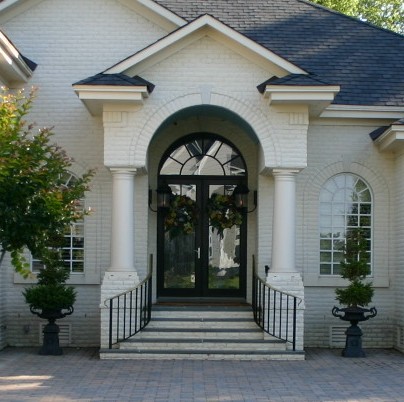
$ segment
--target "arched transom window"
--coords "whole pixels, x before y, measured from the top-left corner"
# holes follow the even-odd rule
[[[368,185],[359,177],[353,174],[344,174],[335,175],[327,181],[322,188],[320,194],[319,224],[320,240],[320,275],[340,275],[340,262],[343,257],[343,247],[345,243],[346,234],[347,230],[360,227],[364,230],[367,241],[369,264],[371,267],[372,233],[372,194]]]
[[[246,176],[246,168],[244,160],[239,152],[236,148],[219,137],[206,134],[198,134],[187,138],[173,144],[163,158],[160,167],[160,175],[204,175],[227,176]]]

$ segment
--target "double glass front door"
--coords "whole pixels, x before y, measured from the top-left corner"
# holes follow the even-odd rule
[[[160,211],[158,222],[158,287],[157,291],[159,297],[245,297],[246,287],[245,224],[245,215],[230,208],[224,216],[216,213],[217,204],[222,208],[231,197],[235,187],[240,183],[240,178],[222,177],[194,177],[188,178],[183,177],[164,177],[164,183],[169,185],[173,194],[173,201],[170,210]]]

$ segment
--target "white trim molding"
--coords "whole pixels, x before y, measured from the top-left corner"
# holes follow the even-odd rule
[[[143,104],[144,99],[149,97],[147,86],[112,86],[104,85],[106,86],[84,85],[74,85],[73,88],[80,100],[82,100],[86,107],[93,116],[100,116],[103,111],[103,106],[105,103],[112,104],[123,104],[123,103],[135,105]]]
[[[4,34],[0,30],[0,79],[3,83],[7,85],[11,85],[14,83],[26,83],[32,75],[34,73],[26,63],[21,55],[18,50]]]
[[[312,86],[286,85],[269,85],[271,84],[265,86],[264,97],[268,99],[269,105],[292,104],[305,104],[309,105],[310,113],[313,115],[319,115],[326,107],[330,105],[340,90],[340,86],[336,85]]]
[[[403,117],[404,113],[404,107],[376,106],[347,105],[340,104],[338,105],[330,105],[321,113],[320,117],[325,118],[342,118],[365,119],[391,119],[394,121],[399,119]]]
[[[402,151],[404,148],[404,124],[393,124],[385,130],[382,135],[375,140],[375,145],[376,143],[381,151],[394,151],[392,152]]]

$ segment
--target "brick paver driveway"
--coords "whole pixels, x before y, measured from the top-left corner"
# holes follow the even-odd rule
[[[63,356],[39,356],[36,349],[8,348],[0,352],[0,401],[120,401],[169,402],[214,401],[226,402],[249,401],[360,401],[404,401],[404,355],[392,350],[367,350],[367,357],[356,359],[340,357],[340,350],[306,349],[306,361],[178,361],[170,360],[156,361],[140,360],[100,361],[96,349],[66,349]]]

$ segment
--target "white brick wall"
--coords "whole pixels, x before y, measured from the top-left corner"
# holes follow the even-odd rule
[[[394,239],[400,240],[403,235],[404,208],[398,200],[404,196],[403,172],[404,166],[403,157],[397,160],[397,180],[393,182],[394,160],[390,154],[379,154],[367,134],[379,125],[354,127],[352,122],[312,121],[307,138],[308,115],[305,107],[270,107],[255,88],[258,84],[269,78],[268,73],[209,37],[204,37],[141,73],[142,77],[156,84],[156,88],[144,105],[124,112],[122,124],[112,123],[107,111],[103,117],[92,117],[74,93],[71,84],[99,72],[155,41],[167,33],[114,0],[45,0],[16,17],[0,16],[3,29],[23,54],[39,64],[30,83],[40,88],[30,120],[42,125],[55,125],[56,139],[76,160],[75,169],[79,173],[90,167],[97,167],[97,174],[86,202],[96,210],[86,221],[86,276],[71,278],[77,284],[78,296],[75,313],[63,321],[72,324],[72,345],[97,345],[100,341],[100,283],[110,263],[111,177],[105,166],[126,165],[144,168],[149,174],[138,174],[135,179],[135,266],[140,279],[145,276],[150,253],[156,255],[155,215],[147,210],[147,189],[156,187],[157,165],[165,149],[181,135],[199,131],[215,132],[231,140],[243,152],[248,168],[250,189],[259,189],[258,213],[249,215],[249,243],[247,256],[250,273],[251,256],[255,254],[260,273],[271,258],[274,179],[268,175],[268,167],[308,167],[297,176],[297,267],[306,284],[305,345],[328,346],[330,326],[338,320],[331,315],[336,281],[320,283],[317,276],[318,268],[317,193],[326,179],[339,172],[351,171],[363,177],[373,188],[375,200],[375,241],[374,246],[376,294],[374,299],[380,315],[365,325],[372,329],[372,335],[366,338],[366,346],[393,345],[393,337],[383,335],[382,330],[395,324],[395,319],[404,325],[404,314],[394,310],[394,295],[388,285],[394,279],[398,290],[404,285],[404,275],[401,269],[395,269]],[[3,271],[0,280],[0,308],[0,347],[5,344],[2,323],[7,323],[6,340],[10,345],[32,345],[38,342],[37,330],[38,320],[31,315],[21,296],[22,284],[15,283],[12,269]],[[163,122],[184,108],[203,105],[226,109],[235,115],[225,122],[218,117],[183,117],[154,137]],[[242,122],[246,122],[255,134],[246,135]],[[404,262],[404,251],[397,254],[397,262]],[[397,292],[397,303],[403,300],[402,292]],[[399,219],[393,216],[396,200]]]
[[[298,175],[297,195],[298,193],[297,267],[303,272],[306,297],[305,326],[305,345],[310,346],[329,346],[329,336],[330,326],[344,323],[331,315],[331,309],[336,303],[334,290],[336,286],[343,286],[344,282],[338,278],[319,278],[318,203],[318,196],[321,187],[329,177],[342,172],[352,172],[362,177],[372,188],[374,205],[373,238],[373,280],[375,287],[375,295],[373,303],[379,311],[378,316],[361,325],[364,331],[370,326],[372,335],[364,337],[364,345],[377,347],[384,343],[388,348],[393,346],[393,331],[379,336],[385,327],[391,328],[394,324],[394,298],[392,290],[389,286],[393,279],[394,265],[394,255],[392,225],[394,218],[391,212],[394,207],[394,183],[392,179],[394,164],[392,155],[381,154],[373,144],[368,134],[375,128],[366,124],[357,127],[339,122],[321,123],[317,120],[309,130],[308,143],[308,167]]]
[[[99,72],[166,34],[163,30],[115,1],[105,0],[74,0],[54,2],[50,0],[41,2],[21,14],[8,18],[8,14],[0,16],[2,28],[23,54],[39,64],[29,84],[38,87],[38,95],[28,120],[36,122],[40,126],[55,126],[56,139],[76,161],[74,168],[79,173],[90,167],[97,167],[97,174],[92,185],[92,189],[85,202],[94,209],[94,214],[86,219],[86,277],[79,275],[72,277],[72,282],[85,285],[77,285],[78,297],[73,316],[64,318],[63,322],[72,324],[72,345],[100,345],[100,309],[100,283],[110,259],[111,175],[104,166],[103,155],[103,134],[102,119],[91,116],[72,90],[72,83]],[[38,341],[38,327],[40,320],[31,315],[21,296],[23,285],[17,284],[10,286],[14,281],[14,273],[9,269],[5,279],[0,281],[1,300],[6,300],[6,306],[1,309],[0,328],[7,324],[6,341],[12,345],[36,345]],[[0,346],[4,345],[4,331],[0,330]],[[144,269],[145,257],[136,262]],[[137,245],[137,249],[144,247],[144,243]]]
[[[395,302],[396,308],[394,321],[400,329],[397,337],[396,344],[400,349],[404,351],[404,312],[402,307],[404,304],[404,296],[403,292],[404,282],[404,250],[403,246],[404,242],[404,205],[403,201],[404,195],[404,155],[402,154],[397,155],[395,169],[396,168],[394,185],[396,190],[395,197],[395,202],[396,206],[393,212],[395,216],[394,227],[396,235],[393,240],[397,251],[396,256],[395,268],[392,273],[394,279],[392,283],[392,286],[395,293]]]

